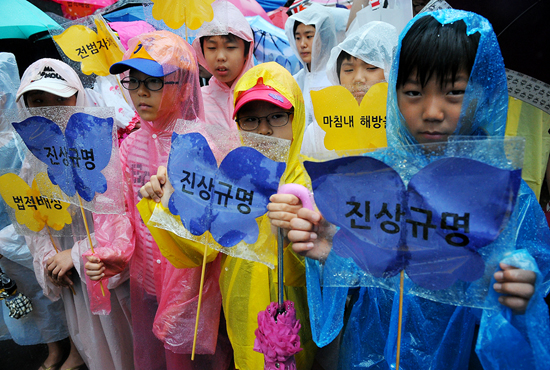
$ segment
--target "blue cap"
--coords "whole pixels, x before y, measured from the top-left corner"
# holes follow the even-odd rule
[[[162,77],[166,74],[161,64],[154,60],[145,49],[142,43],[139,43],[134,50],[129,59],[111,65],[109,70],[111,74],[119,74],[124,72],[131,68],[135,69],[147,75],[154,77]]]
[[[135,58],[113,64],[109,70],[111,74],[119,74],[131,68],[135,69],[147,75],[154,77],[163,77],[165,74],[162,67],[158,62],[144,59]]]

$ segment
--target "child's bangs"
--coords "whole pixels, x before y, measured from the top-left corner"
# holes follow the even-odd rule
[[[245,57],[248,56],[250,48],[251,42],[250,42],[239,37],[231,33],[226,33],[228,34],[202,36],[200,39],[200,44],[203,55],[204,53],[204,43],[208,41],[211,37],[219,36],[224,40],[231,43],[238,43],[238,40],[242,40],[244,43],[244,53]],[[253,33],[253,38],[255,37]]]
[[[480,34],[476,33],[469,36],[466,35],[466,25],[463,20],[450,24],[443,25],[431,16],[425,16],[416,22],[402,40],[402,45],[400,57],[397,84],[398,88],[404,85],[407,79],[415,74],[416,80],[424,87],[432,77],[436,78],[441,86],[448,82],[454,82],[458,73],[462,71],[469,75],[475,60]],[[426,55],[432,56],[427,59]]]
[[[344,61],[353,61],[353,59],[357,59],[355,57],[346,52],[347,51],[342,50],[339,55],[337,59],[337,72],[338,78],[339,78],[341,70],[341,66]]]

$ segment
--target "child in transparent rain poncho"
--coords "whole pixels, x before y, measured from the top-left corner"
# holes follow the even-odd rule
[[[225,0],[218,0],[212,4],[214,19],[210,22],[204,23],[192,44],[197,56],[199,64],[208,70],[212,75],[207,86],[201,88],[205,111],[205,121],[210,125],[216,125],[227,130],[236,130],[233,119],[233,92],[239,78],[254,65],[254,35],[246,19],[237,7]]]
[[[330,56],[330,50],[337,45],[337,39],[336,28],[333,18],[328,10],[324,6],[317,4],[312,4],[306,9],[288,18],[285,24],[285,33],[290,43],[292,50],[301,62],[303,67],[294,77],[303,93],[306,112],[306,127],[311,124],[314,118],[310,94],[310,90],[317,90],[333,85],[328,79],[326,73],[327,62]]]
[[[0,200],[0,246],[0,267],[17,285],[17,290],[28,297],[32,303],[33,311],[18,320],[9,316],[9,309],[1,302],[0,325],[5,324],[8,331],[6,339],[11,338],[19,345],[35,345],[41,343],[48,343],[48,356],[41,367],[44,369],[56,364],[60,365],[63,358],[63,348],[60,341],[69,336],[62,300],[52,301],[45,296],[35,276],[32,256],[25,242],[25,238],[17,234],[9,218],[5,205]],[[14,109],[16,92],[20,84],[18,70],[14,55],[10,53],[0,53],[0,109]],[[0,167],[4,170],[19,171],[24,159],[24,144],[9,131],[0,131]]]
[[[394,27],[387,23],[374,21],[366,24],[355,30],[351,30],[345,40],[332,49],[326,68],[326,74],[332,85],[342,85],[353,94],[359,106],[365,94],[371,86],[377,83],[386,81],[389,75],[394,49],[397,44],[397,33]],[[322,152],[327,151],[324,144],[325,131],[320,128],[316,120],[306,128],[302,149],[302,153]]]
[[[386,163],[396,165],[406,159],[410,166],[399,169],[406,180],[419,169],[412,162],[422,167],[430,162],[430,156],[407,145],[446,141],[450,135],[493,136],[502,137],[506,128],[507,88],[503,62],[495,35],[489,22],[476,14],[461,11],[445,10],[418,16],[410,22],[402,33],[390,76],[387,115],[388,146],[402,149],[404,158],[383,158]],[[445,304],[406,294],[403,305],[403,330],[400,366],[405,369],[463,369],[468,367],[476,324],[480,324],[476,350],[484,368],[542,369],[548,367],[550,342],[547,308],[543,300],[548,290],[549,248],[550,234],[532,191],[522,182],[511,221],[503,232],[510,230],[513,240],[502,238],[494,243],[513,244],[517,250],[500,262],[500,270],[494,273],[495,284],[490,289],[488,299],[498,300],[502,305],[500,310],[483,310]],[[374,369],[388,369],[395,364],[399,293],[379,288],[360,288],[353,294],[351,311],[344,332],[340,355],[340,368],[347,369],[359,366]],[[308,293],[310,302],[326,303],[312,310],[312,323],[315,340],[320,346],[329,343],[343,327],[343,312],[348,292],[347,288],[325,286],[320,289],[317,262],[308,259],[311,268],[308,273]],[[323,243],[314,241],[318,234],[311,232],[313,224],[320,224],[321,214],[301,208],[291,223],[293,229],[289,234],[295,251],[316,259],[323,253]],[[351,263],[349,269],[358,268]]]
[[[243,123],[233,123],[242,130],[282,139],[292,140],[286,170],[282,178],[283,183],[306,183],[305,174],[298,159],[304,128],[304,107],[301,92],[295,81],[288,71],[275,62],[269,62],[254,67],[242,76],[235,88],[236,121],[243,119]],[[263,264],[223,254],[209,247],[207,258],[209,262],[221,257],[222,264],[219,282],[223,299],[223,308],[229,336],[234,353],[235,365],[237,369],[255,370],[264,368],[264,355],[254,351],[255,331],[258,327],[258,313],[265,310],[269,303],[276,300],[276,272]],[[305,284],[305,268],[303,260],[287,247],[284,254],[285,276],[285,298],[294,302],[302,328],[299,333],[302,351],[295,355],[298,369],[309,370],[312,365],[316,347],[311,338]],[[167,249],[174,248],[174,252],[169,256],[174,263],[185,265],[195,260],[198,265],[203,260],[204,247],[161,229],[150,227],[154,236],[159,243],[163,242]],[[159,168],[158,176],[154,176],[141,190],[142,195],[162,202],[165,207],[172,192],[163,190],[166,179],[166,168]],[[271,233],[271,227],[266,217],[260,220],[260,232]],[[247,125],[245,121],[251,122],[253,117],[262,118],[256,127]],[[152,201],[143,206],[151,210],[156,204]],[[151,217],[141,210],[144,220]],[[265,118],[268,114],[272,120],[270,125]],[[177,257],[182,254],[186,256],[185,260]],[[278,117],[276,125],[272,113]]]
[[[191,353],[200,279],[201,269],[177,269],[164,258],[136,209],[140,189],[156,171],[158,167],[167,163],[172,133],[187,121],[199,121],[204,117],[198,77],[198,67],[193,49],[180,37],[166,31],[159,31],[141,35],[129,41],[129,48],[122,61],[111,66],[111,73],[122,73],[129,70],[129,75],[122,79],[122,86],[127,89],[141,120],[141,128],[128,136],[122,143],[121,152],[122,167],[126,182],[124,193],[126,205],[126,215],[95,216],[96,236],[100,246],[93,255],[89,255],[86,267],[88,275],[94,280],[115,276],[123,271],[129,264],[130,276],[135,365],[136,369],[225,369],[230,360],[228,346],[221,348],[218,344],[218,327],[221,297],[217,281],[219,274],[219,262],[207,270],[203,294],[200,327],[195,361],[191,361]]]
[[[73,220],[71,226],[67,226],[61,231],[61,235],[52,237],[57,244],[57,254],[45,229],[35,236],[26,237],[27,243],[33,255],[35,272],[37,279],[46,295],[51,299],[63,298],[67,321],[71,338],[82,359],[79,364],[77,356],[71,356],[63,363],[63,368],[81,365],[83,359],[88,369],[133,369],[132,348],[127,339],[132,336],[130,321],[129,292],[129,284],[126,273],[112,280],[105,286],[111,291],[111,313],[105,316],[92,314],[81,255],[90,249],[88,239],[84,237],[79,240],[82,230],[74,232],[79,227],[83,230],[83,220],[79,209],[71,211]],[[37,107],[60,106],[76,106],[83,107],[90,106],[85,90],[75,71],[68,65],[58,60],[42,59],[28,67],[24,74],[17,94],[17,98],[20,109]],[[30,176],[28,165],[24,163],[21,174],[24,179]],[[86,210],[87,221],[91,226],[92,214]],[[75,294],[70,290],[67,286],[73,286]]]

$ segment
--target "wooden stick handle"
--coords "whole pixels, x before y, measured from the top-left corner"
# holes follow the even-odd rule
[[[87,235],[92,253],[96,253],[94,251],[93,244],[91,238],[87,221],[84,209],[82,205],[82,201],[80,196],[77,192],[78,200],[79,198],[80,207]],[[105,293],[103,283],[104,282],[100,281],[100,286],[103,298],[104,296],[105,298]]]
[[[399,309],[398,326],[397,341],[396,366],[396,370],[400,369],[399,368],[400,358],[400,351],[402,332],[402,327],[403,305],[404,283],[404,270],[402,270],[400,274],[400,288]]]
[[[199,291],[198,304],[197,310],[195,327],[194,334],[193,345],[192,349],[191,360],[194,360],[196,346],[197,334],[199,322],[199,318],[202,298],[202,294],[204,282],[206,262],[208,249],[208,247],[205,243],[205,248],[204,250],[202,267],[200,283]]]

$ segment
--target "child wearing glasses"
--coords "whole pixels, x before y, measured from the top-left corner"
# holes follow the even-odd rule
[[[129,47],[122,62],[112,65],[110,71],[115,74],[129,71],[129,76],[122,79],[122,84],[128,91],[141,121],[141,128],[128,136],[123,142],[121,148],[122,169],[126,180],[124,192],[127,210],[125,215],[99,215],[95,219],[96,237],[101,247],[97,248],[94,255],[89,255],[85,266],[91,279],[96,280],[116,275],[129,265],[134,346],[134,363],[136,369],[227,369],[231,357],[229,345],[218,346],[218,325],[209,324],[220,316],[220,294],[218,284],[208,282],[217,282],[219,272],[213,274],[208,270],[202,300],[201,318],[195,360],[191,361],[191,354],[201,268],[177,269],[161,255],[159,249],[137,211],[139,189],[156,173],[158,167],[166,165],[171,144],[171,135],[179,126],[191,121],[203,121],[204,114],[195,52],[182,38],[164,30],[143,34],[130,40]]]
[[[234,115],[237,127],[241,130],[291,141],[286,170],[281,179],[281,183],[306,183],[304,172],[298,159],[305,127],[305,112],[302,94],[299,86],[288,71],[274,61],[254,67],[244,74],[235,87],[235,104]],[[264,355],[253,350],[258,313],[266,309],[269,303],[277,300],[276,289],[276,271],[262,264],[222,254],[219,284],[223,298],[222,303],[229,337],[234,353],[235,369],[264,369]],[[299,333],[302,351],[296,354],[297,369],[311,369],[317,348],[313,342],[310,329],[305,282],[305,270],[303,258],[294,253],[291,248],[285,248],[284,260],[285,268],[285,298],[294,302],[301,329]],[[202,261],[203,247],[198,247],[192,242],[161,229],[155,229],[153,235],[158,240],[170,238],[175,241],[165,248],[178,248],[174,253],[168,256],[169,260],[182,253],[189,257],[188,261]],[[140,191],[144,198],[150,198],[166,206],[173,189],[170,185],[166,173],[166,168],[160,167],[157,174]],[[217,260],[217,251],[210,249],[207,261]],[[148,218],[143,215],[146,224]],[[184,263],[178,258],[177,263]]]
[[[264,84],[261,78],[254,87],[241,93],[236,100],[235,113],[236,121],[240,130],[251,132],[258,134],[272,136],[278,138],[289,140],[293,139],[292,123],[294,116],[294,110],[292,104],[272,87]]]

